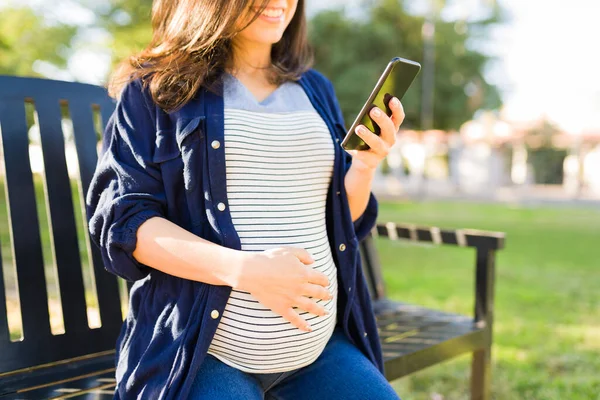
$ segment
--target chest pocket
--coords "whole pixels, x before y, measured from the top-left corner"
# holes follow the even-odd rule
[[[198,179],[194,179],[192,175],[192,171],[199,172],[190,164],[195,164],[196,160],[191,159],[192,156],[197,157],[201,154],[200,147],[198,142],[204,137],[204,132],[201,128],[201,123],[205,118],[202,116],[189,121],[181,130],[169,131],[161,131],[157,132],[155,144],[155,150],[153,158],[153,162],[160,164],[164,174],[167,166],[174,164],[178,166],[183,175],[186,190],[190,191],[194,189]],[[201,176],[197,174],[196,178]]]
[[[157,134],[155,144],[155,149],[152,162],[160,164],[180,156],[180,150],[174,138],[174,133],[172,132],[159,131]]]
[[[153,158],[153,162],[160,163],[167,161],[180,156],[186,148],[189,148],[195,142],[205,136],[201,125],[205,118],[203,115],[190,120],[182,129],[177,129],[165,131],[158,131],[156,135],[155,146],[155,150]]]

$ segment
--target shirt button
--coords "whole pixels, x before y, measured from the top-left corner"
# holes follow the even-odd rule
[[[217,205],[218,210],[223,211],[224,211],[226,207],[224,203],[220,202]]]
[[[353,287],[349,287],[348,290],[350,292],[352,288]]]
[[[213,319],[217,319],[219,316],[219,311],[215,309],[213,311],[212,309],[211,316]]]
[[[339,196],[341,193],[341,191],[337,191],[336,194]]]
[[[341,251],[345,251],[346,247],[346,246],[343,242],[341,245],[340,243],[339,250]]]
[[[364,337],[368,336],[367,335],[367,332],[364,332]]]
[[[220,142],[217,140],[213,140],[215,141],[212,141],[211,145],[214,149],[218,149],[220,146]]]

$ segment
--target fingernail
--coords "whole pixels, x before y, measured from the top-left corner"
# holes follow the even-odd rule
[[[378,117],[378,115],[379,117],[381,113],[378,108],[374,108],[372,112],[374,116]]]
[[[362,127],[360,126],[356,128],[356,132],[359,134],[364,133],[364,131]]]
[[[312,332],[312,327],[311,327],[307,325],[306,327],[305,325],[305,330],[306,330],[310,332]]]
[[[400,103],[398,98],[394,97],[392,100],[392,104],[395,106],[398,106]]]

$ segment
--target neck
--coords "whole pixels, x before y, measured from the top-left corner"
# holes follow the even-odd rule
[[[272,44],[268,43],[249,41],[233,41],[233,57],[229,64],[229,69],[230,73],[238,77],[245,76],[262,79],[266,79],[267,70],[271,65],[271,52]]]

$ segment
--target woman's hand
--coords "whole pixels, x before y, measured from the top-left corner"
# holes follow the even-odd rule
[[[262,304],[281,316],[299,329],[307,331],[311,330],[307,322],[294,308],[297,307],[316,315],[324,316],[328,313],[323,305],[318,303],[313,299],[329,300],[333,298],[332,293],[327,288],[331,286],[327,275],[309,266],[315,262],[309,252],[301,248],[289,247],[281,247],[258,252],[243,252],[242,273],[239,284],[235,289],[246,291],[251,294]]]
[[[354,132],[365,142],[371,147],[367,150],[347,150],[352,156],[352,167],[356,167],[362,169],[374,170],[377,166],[388,154],[391,148],[395,144],[396,138],[396,134],[405,117],[404,109],[398,98],[393,97],[389,104],[392,114],[391,118],[379,108],[375,107],[370,110],[370,115],[374,121],[381,129],[381,136],[375,134],[362,124],[358,125]]]

